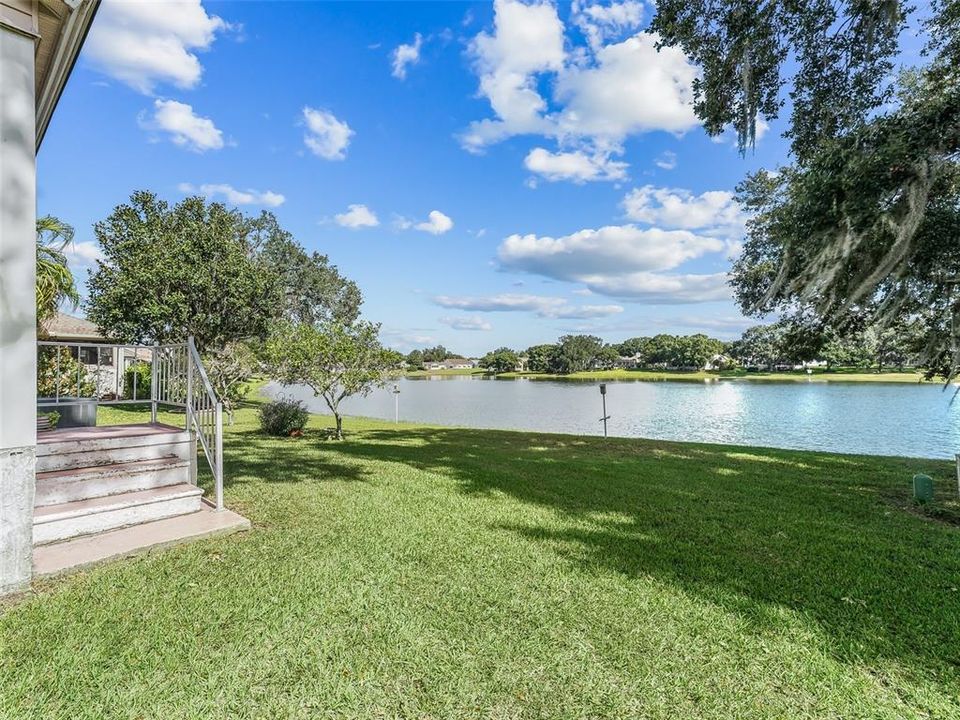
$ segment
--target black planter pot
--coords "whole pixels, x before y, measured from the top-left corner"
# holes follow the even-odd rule
[[[38,403],[45,403],[41,406],[38,404],[38,413],[48,413],[55,410],[60,416],[56,428],[87,427],[96,426],[96,422],[98,403],[96,399],[68,397],[62,396],[58,399],[54,398],[38,398]]]

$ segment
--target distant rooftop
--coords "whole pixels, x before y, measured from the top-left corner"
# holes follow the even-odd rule
[[[52,340],[72,340],[95,341],[105,341],[106,339],[95,324],[85,319],[72,316],[58,311],[55,316],[43,324],[43,329],[48,338]]]

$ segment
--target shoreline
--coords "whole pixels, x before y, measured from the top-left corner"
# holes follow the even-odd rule
[[[717,372],[695,371],[687,372],[675,371],[621,370],[587,371],[564,375],[551,373],[515,372],[495,374],[479,369],[459,369],[454,370],[416,371],[401,373],[402,377],[413,379],[435,377],[473,377],[508,380],[518,379],[587,382],[592,381],[677,382],[710,382],[733,381],[796,383],[805,382],[920,384],[944,385],[942,377],[928,380],[919,372],[881,372],[814,371],[810,374],[801,371],[787,372],[755,372],[737,371]]]

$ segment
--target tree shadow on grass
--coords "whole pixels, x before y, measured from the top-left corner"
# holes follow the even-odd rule
[[[960,691],[960,531],[920,519],[899,510],[886,499],[892,487],[906,485],[912,473],[922,471],[944,478],[952,471],[946,462],[832,455],[779,450],[471,430],[399,428],[369,431],[339,447],[346,456],[401,463],[455,478],[467,494],[502,494],[555,511],[563,523],[544,525],[500,524],[496,527],[548,546],[588,572],[613,571],[632,577],[651,576],[674,584],[744,618],[760,632],[782,628],[784,608],[800,613],[830,639],[830,654],[850,664],[881,659],[894,660],[909,677],[935,679]]]
[[[310,435],[299,438],[282,438],[270,437],[257,430],[236,430],[224,434],[224,483],[226,487],[249,483],[295,483],[325,481],[367,481],[370,473],[359,463],[342,462],[343,456],[330,450],[330,446]]]

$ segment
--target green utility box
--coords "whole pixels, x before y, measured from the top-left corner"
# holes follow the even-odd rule
[[[932,502],[934,493],[933,486],[933,478],[924,474],[917,474],[913,476],[913,490],[914,500],[919,503],[924,503]]]

